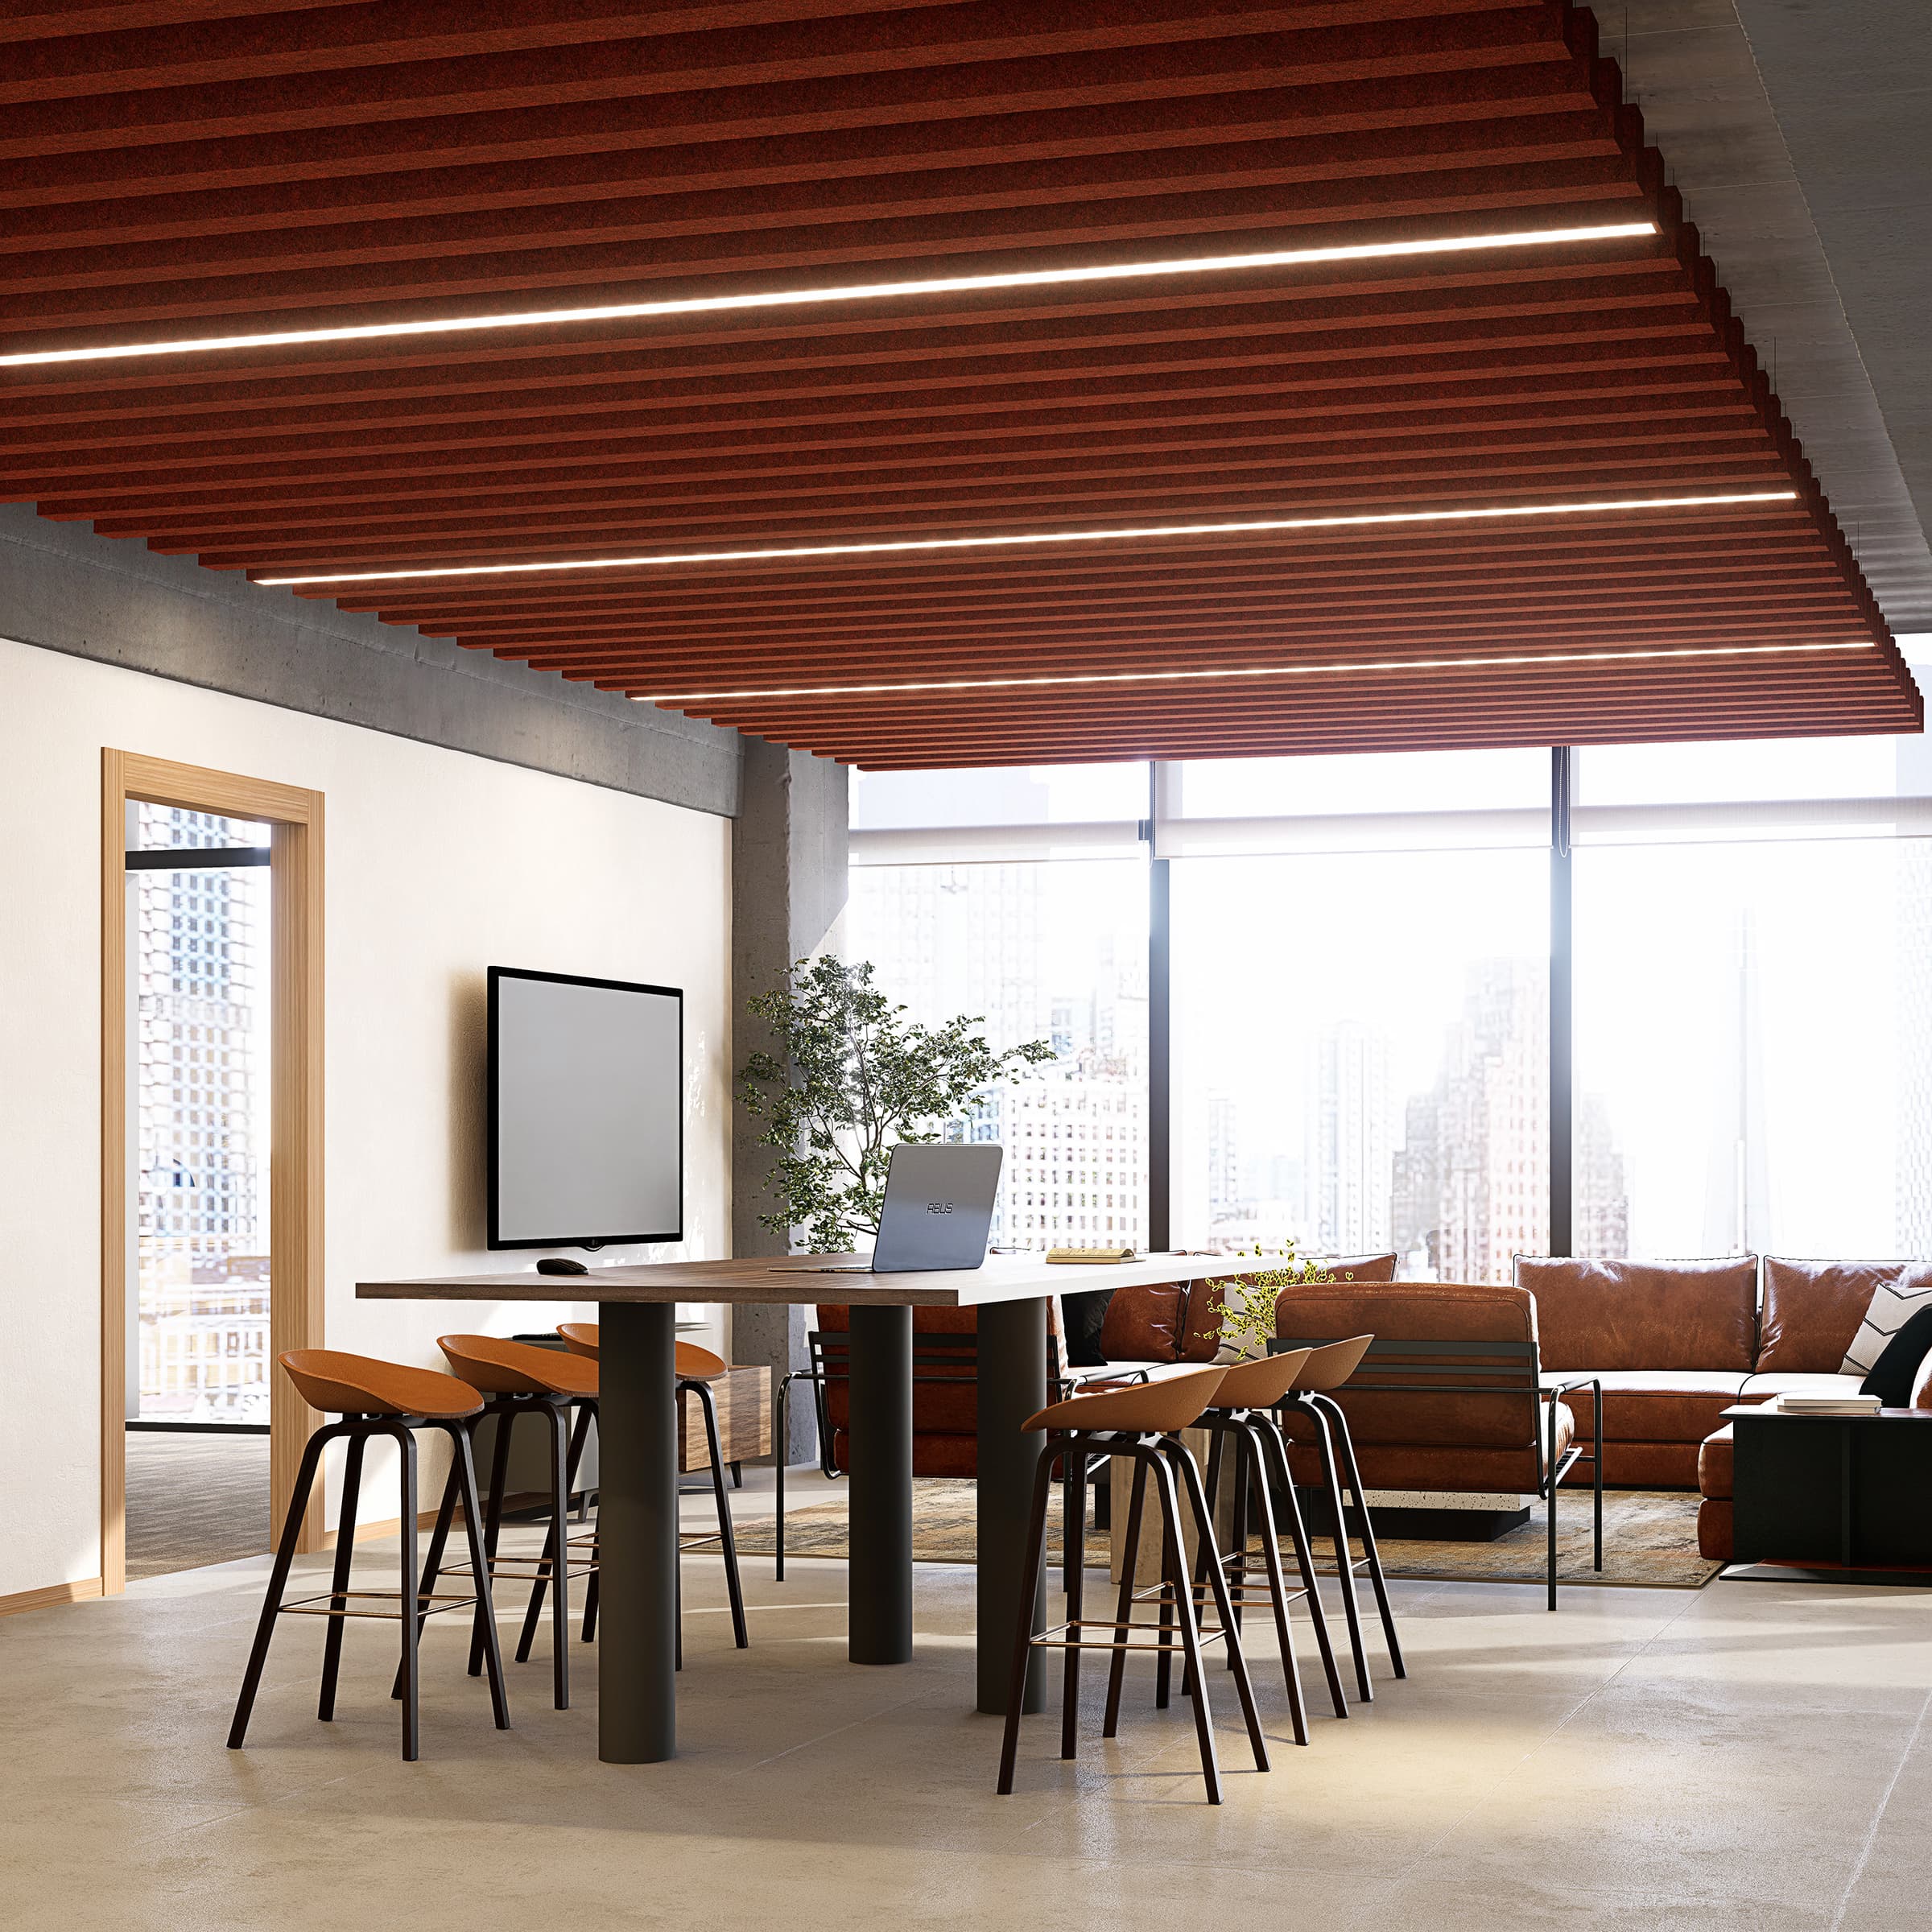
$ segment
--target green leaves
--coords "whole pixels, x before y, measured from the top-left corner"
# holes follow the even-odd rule
[[[1219,1338],[1220,1349],[1234,1351],[1232,1360],[1249,1360],[1265,1355],[1277,1329],[1276,1305],[1280,1291],[1287,1287],[1327,1282],[1334,1279],[1330,1271],[1313,1258],[1298,1261],[1295,1242],[1291,1239],[1276,1253],[1278,1265],[1219,1280],[1223,1309]],[[1254,1259],[1265,1258],[1259,1244],[1251,1251]],[[1239,1250],[1235,1258],[1245,1258]]]
[[[1052,1058],[1049,1044],[1037,1040],[996,1055],[976,1029],[984,1019],[960,1016],[935,1029],[919,1025],[875,986],[873,966],[822,956],[795,962],[786,985],[748,1001],[749,1013],[770,1026],[781,1051],[752,1052],[738,1075],[737,1098],[750,1116],[766,1123],[758,1143],[778,1151],[770,1179],[780,1204],[760,1223],[786,1235],[802,1228],[811,1252],[842,1253],[877,1229],[893,1145],[935,1141],[940,1121],[956,1115],[1014,1069]]]

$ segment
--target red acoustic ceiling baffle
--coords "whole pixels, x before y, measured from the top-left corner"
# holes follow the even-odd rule
[[[0,357],[762,295],[782,303],[2,365],[2,495],[565,677],[872,767],[1918,730],[1922,712],[1909,675],[1587,12],[1552,0],[1069,0],[928,5],[825,0],[531,0],[490,10],[455,0],[106,0],[12,9],[0,23]],[[1128,275],[824,299],[854,287],[1102,268]],[[1421,250],[1146,273],[1147,265],[1433,243]]]

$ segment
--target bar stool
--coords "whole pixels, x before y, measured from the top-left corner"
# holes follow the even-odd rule
[[[1080,1655],[1085,1649],[1109,1650],[1113,1656],[1104,1735],[1115,1736],[1126,1651],[1157,1651],[1166,1667],[1178,1650],[1184,1661],[1208,1802],[1221,1802],[1220,1774],[1202,1657],[1202,1643],[1218,1638],[1226,1644],[1257,1769],[1269,1769],[1269,1759],[1198,1470],[1177,1432],[1195,1423],[1220,1386],[1225,1371],[1214,1367],[1131,1387],[1078,1395],[1050,1405],[1022,1426],[1049,1431],[1036,1474],[997,1790],[1005,1795],[1013,1789],[1020,1718],[1030,1651],[1037,1647],[1063,1651],[1061,1756],[1075,1757]],[[1067,1458],[1130,1457],[1136,1470],[1125,1540],[1125,1566],[1116,1615],[1106,1622],[1084,1618],[1084,1569],[1069,1569],[1067,1621],[1035,1635],[1030,1629],[1031,1610],[1044,1562],[1047,1505],[1055,1467]],[[1212,1553],[1208,1577],[1220,1622],[1204,1630],[1199,1626],[1179,1534],[1180,1488],[1185,1490],[1200,1542]],[[1146,1591],[1136,1588],[1136,1567],[1144,1500],[1151,1479],[1163,1511],[1163,1582]],[[1084,1546],[1085,1484],[1068,1488],[1073,1518],[1063,1524],[1063,1535]],[[1133,1620],[1133,1606],[1156,1600],[1161,1604],[1158,1624]],[[1129,1632],[1158,1630],[1154,1643],[1134,1642]],[[1086,1629],[1108,1630],[1107,1641],[1084,1639]]]
[[[454,1370],[485,1393],[484,1413],[497,1418],[484,1528],[484,1551],[492,1576],[506,1574],[540,1586],[555,1571],[552,1624],[554,1703],[559,1711],[569,1708],[568,1583],[570,1568],[568,1543],[559,1562],[556,1554],[569,1513],[570,1474],[567,1414],[572,1403],[594,1400],[598,1385],[595,1365],[565,1352],[476,1334],[439,1337],[439,1346]],[[542,1554],[531,1567],[528,1559],[501,1558],[498,1551],[511,1431],[520,1416],[542,1414],[548,1426],[551,1451],[551,1525]],[[481,1650],[473,1642],[469,1670],[473,1676],[481,1668]],[[527,1660],[530,1638],[527,1632],[518,1651],[518,1662]],[[578,1573],[591,1572],[594,1554]]]
[[[679,1531],[679,1551],[719,1545],[723,1557],[736,1648],[749,1648],[748,1629],[732,1519],[724,1481],[724,1470],[715,1399],[709,1384],[725,1375],[729,1366],[723,1358],[695,1344],[680,1341],[675,1344],[674,1372],[678,1393],[696,1398],[704,1416],[715,1504],[719,1526],[717,1534]],[[558,1333],[569,1351],[594,1363],[599,1354],[600,1326],[587,1323],[566,1323],[559,1325]],[[597,1578],[593,1571],[587,1589],[584,1630],[586,1641],[594,1634],[597,1604]],[[681,1616],[675,1662],[682,1668]],[[573,1456],[581,1450],[581,1435],[573,1445]],[[540,1601],[542,1582],[532,1604]],[[594,1418],[595,1401],[587,1406]]]
[[[1321,1460],[1324,1487],[1332,1514],[1336,1566],[1354,1662],[1360,1701],[1372,1701],[1373,1695],[1360,1616],[1356,1571],[1366,1567],[1378,1608],[1393,1672],[1397,1679],[1406,1679],[1406,1673],[1370,1514],[1366,1504],[1346,1415],[1331,1393],[1350,1380],[1375,1338],[1366,1335],[1309,1348],[1305,1364],[1278,1409],[1305,1415],[1312,1420]],[[1355,1501],[1365,1554],[1360,1559],[1352,1558],[1342,1478],[1344,1471]]]
[[[332,1720],[345,1617],[387,1615],[350,1607],[352,1602],[394,1600],[401,1631],[401,1657],[396,1690],[402,1704],[402,1758],[415,1762],[419,1755],[419,1666],[420,1636],[428,1614],[474,1604],[475,1636],[486,1662],[495,1728],[510,1728],[506,1692],[494,1623],[489,1567],[484,1556],[472,1450],[472,1428],[485,1403],[474,1387],[440,1373],[334,1350],[284,1352],[277,1359],[308,1405],[343,1418],[311,1435],[299,1469],[228,1740],[231,1750],[242,1747],[277,1618],[284,1613],[328,1617],[318,1712],[320,1721]],[[349,1589],[364,1447],[378,1435],[395,1439],[402,1451],[400,1589],[394,1592]],[[339,1438],[349,1444],[331,1588],[324,1594],[285,1602],[283,1596],[304,1518],[327,1445]],[[417,1429],[434,1427],[450,1435],[453,1456],[420,1583],[417,1567]],[[476,1583],[473,1596],[436,1597],[432,1588],[457,1502],[461,1501]]]
[[[1311,1351],[1302,1348],[1228,1366],[1219,1392],[1197,1424],[1212,1435],[1205,1484],[1210,1510],[1216,1509],[1224,1460],[1232,1466],[1228,1547],[1223,1561],[1237,1629],[1249,1603],[1266,1603],[1272,1608],[1297,1744],[1308,1743],[1307,1717],[1288,1606],[1298,1596],[1307,1602],[1335,1715],[1345,1719],[1349,1713],[1322,1605],[1308,1542],[1278,1423],[1273,1412],[1302,1373]],[[1294,1547],[1301,1584],[1293,1590],[1286,1586],[1278,1542],[1284,1527]],[[1258,1565],[1249,1554],[1249,1504],[1258,1519],[1261,1546]],[[1205,1587],[1209,1550],[1204,1543],[1196,1551],[1196,1600]]]

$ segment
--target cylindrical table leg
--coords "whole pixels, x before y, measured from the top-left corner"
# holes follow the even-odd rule
[[[611,1763],[661,1762],[676,1755],[675,1660],[679,1550],[676,1482],[674,1304],[611,1302],[602,1309],[600,1360],[599,1691],[600,1758]]]
[[[978,1711],[1005,1715],[1009,1693],[1011,1658],[1026,1574],[1030,1489],[1044,1443],[1042,1432],[1025,1432],[1021,1425],[1046,1405],[1046,1310],[1043,1298],[985,1304],[978,1309],[977,1439],[977,1601]],[[1022,1709],[1029,1714],[1044,1707],[1044,1672],[1041,1653],[1035,1649],[1029,1662]],[[1045,1625],[1045,1586],[1042,1565],[1034,1593],[1030,1625],[1036,1633]]]
[[[854,1307],[850,1312],[848,1656],[855,1664],[893,1665],[910,1662],[912,1655],[911,1393],[912,1315],[910,1307]]]

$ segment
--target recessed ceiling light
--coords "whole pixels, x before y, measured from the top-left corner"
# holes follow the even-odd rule
[[[586,571],[1058,544],[1408,525],[1418,523],[1764,504],[1795,501],[1797,492],[1790,490],[1736,492],[1658,498],[1480,506],[1394,513],[1349,514],[1292,518],[951,538],[914,539],[603,558],[265,576],[253,580],[265,586],[316,585]]]
[[[1843,652],[1877,648],[1872,640],[1730,646],[1638,648],[1626,650],[1348,662],[1272,667],[1053,675],[826,686],[774,687],[654,695],[630,694],[636,702],[666,705],[729,701],[1008,690],[1018,688],[1267,679],[1331,675],[1562,665],[1624,661]]]
[[[1646,221],[1540,230],[1347,245],[1077,267],[1055,268],[836,287],[703,296],[510,313],[250,333],[134,344],[19,352],[0,355],[0,367],[19,367],[423,336],[474,330],[515,328],[1111,281],[1153,276],[1213,273],[1639,237],[1656,234],[1655,223]]]

